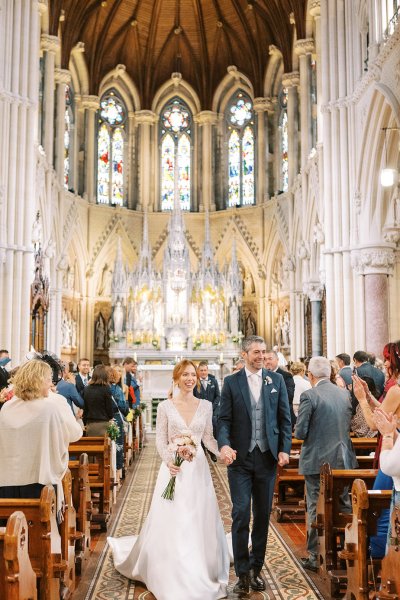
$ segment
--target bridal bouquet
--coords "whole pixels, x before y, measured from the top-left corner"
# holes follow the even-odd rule
[[[175,453],[174,465],[180,467],[185,460],[190,462],[195,458],[197,446],[195,440],[193,439],[191,431],[187,430],[183,430],[179,435],[172,439],[171,447]],[[176,476],[172,476],[162,495],[163,498],[172,501],[174,498]]]

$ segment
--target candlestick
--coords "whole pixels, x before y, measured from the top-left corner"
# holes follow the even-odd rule
[[[137,352],[134,352],[133,357],[136,362],[137,362]]]
[[[219,362],[222,363],[223,361],[223,352],[221,352],[219,358]]]

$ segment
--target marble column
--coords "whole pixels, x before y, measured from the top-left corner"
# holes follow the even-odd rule
[[[127,206],[130,210],[134,208],[135,196],[136,182],[135,180],[136,176],[136,172],[134,166],[136,162],[135,157],[136,153],[135,142],[135,113],[132,111],[128,111],[128,144],[127,149],[128,177],[130,174],[130,184],[127,191]]]
[[[158,116],[150,110],[143,110],[135,112],[135,122],[139,129],[138,167],[139,179],[139,196],[137,206],[138,210],[153,209],[158,208],[155,198],[151,198],[151,187],[152,178],[155,174],[152,167],[151,154],[151,142],[152,138],[151,134],[153,125],[158,122]]]
[[[268,191],[268,165],[267,161],[268,151],[268,114],[273,108],[272,103],[268,98],[258,97],[254,99],[253,107],[256,114],[257,139],[256,160],[256,203],[259,205],[263,203]]]
[[[298,158],[298,88],[300,80],[298,72],[284,73],[282,79],[282,84],[288,91],[287,107],[288,127],[288,149],[289,189],[293,186],[295,178],[299,171]]]
[[[359,319],[365,319],[365,337],[363,349],[381,356],[384,345],[389,342],[389,287],[388,278],[393,272],[395,261],[394,247],[382,246],[360,248],[352,252],[352,263],[356,272],[364,281],[365,312],[359,314]]]
[[[322,141],[322,114],[320,109],[322,100],[322,71],[321,48],[321,0],[311,0],[309,7],[310,13],[313,17],[315,22],[315,41],[317,85],[317,142]]]
[[[56,53],[60,45],[60,40],[55,36],[51,36],[46,34],[42,34],[41,39],[41,47],[44,52],[44,96],[43,100],[44,126],[44,133],[43,142],[44,148],[49,165],[53,165],[54,143],[54,113],[55,91],[55,61]]]
[[[199,183],[201,187],[200,211],[206,211],[208,210],[215,211],[216,207],[215,203],[214,190],[213,163],[213,128],[218,124],[218,114],[212,111],[207,110],[197,114],[195,120],[202,132],[202,166],[201,177]]]
[[[96,157],[95,153],[96,143],[95,137],[96,129],[96,117],[99,106],[99,97],[94,95],[86,95],[82,97],[81,106],[85,111],[85,146],[86,150],[85,161],[85,181],[84,185],[87,198],[89,203],[95,203],[97,194],[96,185]]]
[[[305,292],[309,297],[311,305],[311,315],[312,337],[312,356],[322,356],[323,352],[322,325],[322,309],[323,287],[320,282],[309,282],[305,287]]]
[[[66,88],[71,80],[71,75],[69,71],[64,69],[55,69],[56,93],[56,150],[55,163],[57,178],[62,189],[64,186],[64,144],[65,122],[65,115],[66,105],[65,98]]]
[[[300,124],[301,144],[301,167],[303,168],[309,156],[312,146],[312,122],[311,99],[311,65],[312,53],[314,50],[314,43],[313,39],[300,39],[295,44],[295,53],[299,56],[300,84],[300,116],[301,120]]]

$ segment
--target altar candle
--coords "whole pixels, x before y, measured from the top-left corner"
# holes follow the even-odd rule
[[[136,362],[137,362],[137,354],[138,353],[134,352],[133,357]]]
[[[219,359],[222,364],[223,361],[223,352],[221,352],[220,355]]]

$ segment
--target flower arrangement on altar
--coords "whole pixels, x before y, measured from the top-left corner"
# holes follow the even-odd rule
[[[190,430],[182,430],[179,436],[174,437],[169,447],[174,453],[175,451],[174,465],[180,467],[184,461],[192,462],[197,452],[197,445]],[[168,484],[162,494],[163,499],[174,500],[176,476],[171,476]]]

